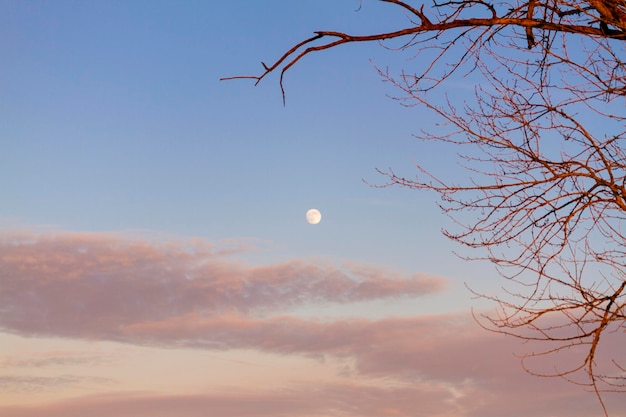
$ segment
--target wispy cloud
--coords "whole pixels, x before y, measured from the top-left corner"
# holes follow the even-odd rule
[[[116,382],[112,379],[93,376],[71,375],[43,376],[4,375],[0,376],[0,389],[5,392],[21,392],[34,393],[56,389],[68,386],[73,386],[87,384],[101,384],[110,385]]]
[[[565,383],[550,381],[540,381],[534,388],[531,383],[522,391],[501,389],[491,391],[487,388],[469,384],[463,389],[454,389],[442,382],[430,383],[418,381],[410,385],[398,386],[371,385],[357,383],[309,385],[286,387],[280,390],[267,390],[261,389],[174,396],[161,394],[131,393],[102,395],[70,399],[52,404],[27,407],[0,407],[0,413],[14,417],[32,417],[44,415],[48,417],[81,417],[87,415],[92,417],[131,416],[169,417],[174,416],[197,417],[213,416],[228,417],[288,417],[305,415],[311,417],[345,416],[350,417],[472,417],[526,417],[530,415],[541,417],[561,415],[571,417],[583,417],[600,416],[593,398],[577,395],[575,390],[563,388]],[[613,407],[620,404],[613,396],[609,401]]]
[[[108,355],[100,354],[96,354],[89,352],[67,352],[51,351],[53,352],[44,351],[40,352],[36,351],[29,351],[28,353],[0,359],[0,368],[15,368],[13,369],[23,368],[61,367],[79,365],[103,365],[111,363],[111,359]]]
[[[0,286],[0,326],[10,331],[22,334],[94,338],[133,341],[131,329],[146,323],[187,322],[191,324],[219,320],[225,315],[237,314],[251,317],[309,303],[330,302],[345,303],[389,297],[419,296],[442,290],[446,282],[440,277],[402,277],[389,271],[361,268],[338,268],[333,266],[308,263],[302,260],[268,266],[252,267],[220,257],[211,245],[198,243],[184,245],[173,243],[152,244],[103,235],[69,234],[14,240],[6,237],[0,245],[0,266],[3,276]]]

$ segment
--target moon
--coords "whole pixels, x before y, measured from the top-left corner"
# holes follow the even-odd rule
[[[321,220],[321,214],[319,210],[315,209],[311,209],[306,212],[306,219],[309,224],[318,224]]]

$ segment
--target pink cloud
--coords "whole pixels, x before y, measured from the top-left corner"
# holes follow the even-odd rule
[[[0,407],[0,413],[16,417],[32,417],[44,414],[48,417],[82,417],[86,415],[93,417],[118,416],[149,417],[171,417],[175,416],[194,417],[218,416],[223,417],[289,417],[303,415],[310,417],[342,416],[349,417],[378,417],[393,416],[430,417],[443,416],[452,414],[433,414],[434,408],[431,404],[447,400],[451,396],[443,389],[432,389],[404,388],[395,390],[356,385],[333,385],[329,386],[310,386],[287,388],[280,391],[266,391],[262,390],[201,395],[177,396],[139,395],[115,394],[74,399],[54,404],[48,404],[43,407]]]
[[[0,359],[0,368],[37,368],[51,366],[85,365],[104,364],[110,363],[111,358],[105,355],[81,352],[33,352],[31,351],[19,356],[4,359]]]
[[[353,364],[352,369],[344,369],[343,373],[371,378],[390,378],[407,383],[427,382],[431,384],[446,384],[459,392],[480,390],[483,396],[500,395],[510,396],[510,390],[516,390],[527,394],[531,391],[538,402],[542,399],[549,403],[556,394],[572,398],[580,394],[580,388],[567,384],[559,384],[560,379],[540,379],[523,372],[519,356],[533,351],[538,345],[523,343],[518,339],[485,331],[477,326],[469,314],[454,314],[412,317],[395,317],[378,320],[346,319],[327,321],[295,318],[286,316],[257,319],[244,316],[223,316],[214,318],[194,317],[180,317],[169,321],[140,323],[123,330],[137,339],[183,341],[183,345],[216,349],[253,349],[282,354],[299,354],[314,357],[330,356],[350,359]],[[570,367],[579,363],[581,357],[577,355],[563,355],[540,369],[551,372],[555,366]],[[624,352],[618,353],[620,343],[614,343],[614,357],[624,359]],[[518,407],[523,407],[526,401],[522,398]],[[548,385],[539,381],[551,381]],[[543,385],[549,389],[539,389]]]
[[[571,385],[550,381],[540,382],[536,388],[522,391],[500,389],[493,391],[480,387],[470,387],[457,391],[442,383],[430,384],[422,382],[401,386],[386,386],[382,380],[377,386],[354,383],[346,383],[307,385],[296,385],[278,390],[259,389],[176,396],[140,393],[110,394],[70,399],[55,403],[28,407],[0,407],[0,414],[15,417],[82,417],[86,415],[93,417],[126,416],[141,417],[203,417],[207,416],[234,417],[291,417],[295,416],[322,417],[336,416],[347,417],[524,417],[531,415],[535,417],[566,416],[571,417],[599,417],[600,413],[592,398],[578,395]],[[624,402],[614,401],[615,396],[609,399],[610,405],[619,407]],[[560,385],[570,387],[566,391]]]
[[[0,389],[4,392],[19,392],[36,393],[53,389],[57,389],[61,387],[82,385],[83,384],[98,384],[111,385],[115,383],[113,379],[91,376],[65,375],[59,375],[52,377],[13,375],[2,375],[0,378]]]
[[[120,335],[119,329],[147,321],[163,321],[193,315],[211,317],[233,312],[247,315],[271,312],[308,303],[329,302],[344,303],[390,297],[419,296],[443,290],[445,279],[432,277],[403,277],[386,270],[344,268],[298,261],[259,267],[252,267],[223,258],[211,245],[197,243],[179,243],[153,244],[106,235],[62,233],[58,235],[16,240],[5,238],[0,244],[0,268],[3,278],[0,282],[0,327],[22,334],[115,339]]]

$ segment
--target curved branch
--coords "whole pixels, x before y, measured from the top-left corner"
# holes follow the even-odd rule
[[[220,80],[249,79],[255,80],[255,85],[262,81],[267,75],[275,71],[284,63],[280,72],[280,86],[284,103],[285,101],[285,92],[283,82],[284,73],[304,57],[312,53],[327,50],[343,44],[365,42],[382,41],[429,32],[441,33],[460,28],[484,28],[514,26],[529,30],[538,29],[559,32],[626,40],[626,32],[617,31],[607,34],[605,30],[588,26],[564,24],[528,18],[501,17],[458,19],[433,23],[421,12],[401,2],[389,0],[380,0],[401,5],[420,17],[422,24],[395,31],[366,35],[351,35],[343,32],[333,31],[315,31],[315,35],[296,44],[270,65],[262,64],[264,70],[260,75],[234,76],[220,78]],[[323,44],[312,46],[306,46],[325,38],[335,39]]]

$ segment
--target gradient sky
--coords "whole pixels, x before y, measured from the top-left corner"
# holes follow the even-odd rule
[[[287,105],[283,106],[276,76],[255,87],[247,80],[219,81],[219,77],[256,74],[262,65],[319,28],[363,32],[402,26],[404,17],[388,6],[358,0],[182,1],[5,1],[0,1],[0,305],[0,416],[256,417],[382,417],[598,416],[601,411],[593,395],[560,380],[535,378],[524,372],[516,355],[531,349],[515,340],[481,330],[469,312],[489,305],[472,299],[464,284],[488,290],[502,285],[491,265],[461,261],[439,231],[451,223],[436,207],[436,195],[397,188],[375,188],[368,185],[385,183],[376,167],[413,175],[415,161],[441,170],[451,177],[467,175],[455,165],[453,152],[414,140],[412,134],[437,127],[431,116],[418,108],[404,108],[388,97],[395,91],[377,75],[374,66],[409,69],[421,62],[372,45],[355,45],[308,57],[286,75]],[[617,417],[626,406],[624,395],[607,395],[607,404]],[[472,91],[472,79],[457,79],[451,89],[459,96]],[[321,224],[307,225],[305,211],[314,207],[323,212]]]

